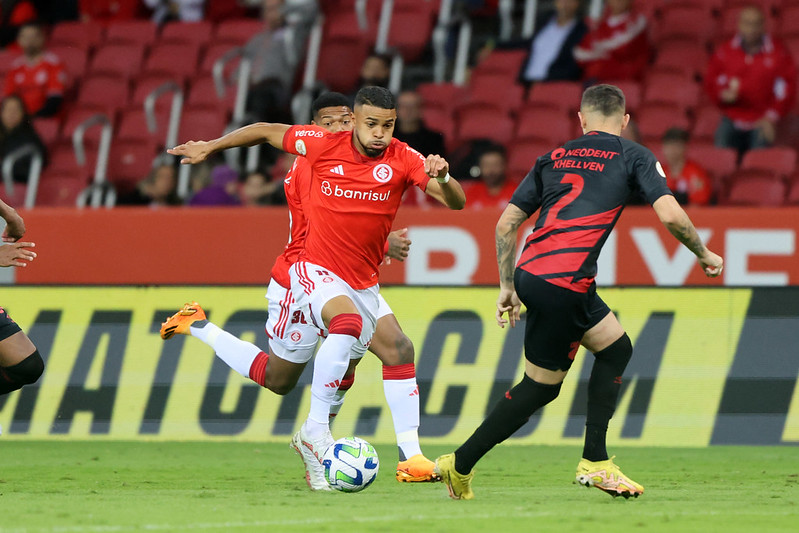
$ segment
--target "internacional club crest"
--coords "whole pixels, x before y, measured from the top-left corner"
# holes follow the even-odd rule
[[[381,163],[375,166],[373,170],[373,176],[375,180],[381,183],[385,183],[391,180],[393,176],[393,169],[389,165]]]

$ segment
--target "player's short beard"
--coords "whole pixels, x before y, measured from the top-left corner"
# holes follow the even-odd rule
[[[371,158],[375,158],[381,155],[385,150],[385,148],[378,149],[367,147],[369,146],[364,146],[364,150],[367,156]]]

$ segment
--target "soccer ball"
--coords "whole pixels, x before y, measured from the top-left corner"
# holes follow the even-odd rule
[[[378,456],[373,446],[364,440],[356,437],[340,438],[329,446],[324,454],[322,462],[325,469],[325,476],[331,488],[344,492],[358,492],[369,486],[377,476],[379,465]]]

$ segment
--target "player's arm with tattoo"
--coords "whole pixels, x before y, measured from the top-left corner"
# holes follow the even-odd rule
[[[661,221],[671,234],[696,255],[703,270],[708,277],[717,277],[723,271],[723,259],[708,249],[702,241],[688,215],[679,205],[672,195],[664,195],[653,203],[653,207]]]
[[[522,223],[527,220],[528,215],[514,204],[509,204],[501,216],[496,226],[495,235],[497,259],[500,281],[500,292],[497,303],[496,319],[501,328],[509,322],[512,328],[515,324],[520,317],[521,302],[515,292],[514,277],[516,254],[516,244],[518,237],[518,230]],[[503,318],[504,312],[508,312],[508,319]]]

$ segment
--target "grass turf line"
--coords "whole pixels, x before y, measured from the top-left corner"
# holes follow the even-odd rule
[[[477,499],[467,502],[449,501],[441,484],[401,484],[394,481],[395,447],[376,446],[381,460],[379,479],[362,494],[312,493],[306,488],[301,462],[286,444],[265,443],[0,441],[0,532],[10,532],[225,531],[407,531],[413,527],[431,531],[624,531],[795,531],[799,510],[799,464],[794,447],[719,447],[696,449],[612,447],[624,472],[647,487],[645,494],[636,500],[614,499],[602,492],[572,484],[581,449],[562,446],[499,446],[477,465],[474,487]],[[425,451],[431,458],[452,448],[425,446]]]

